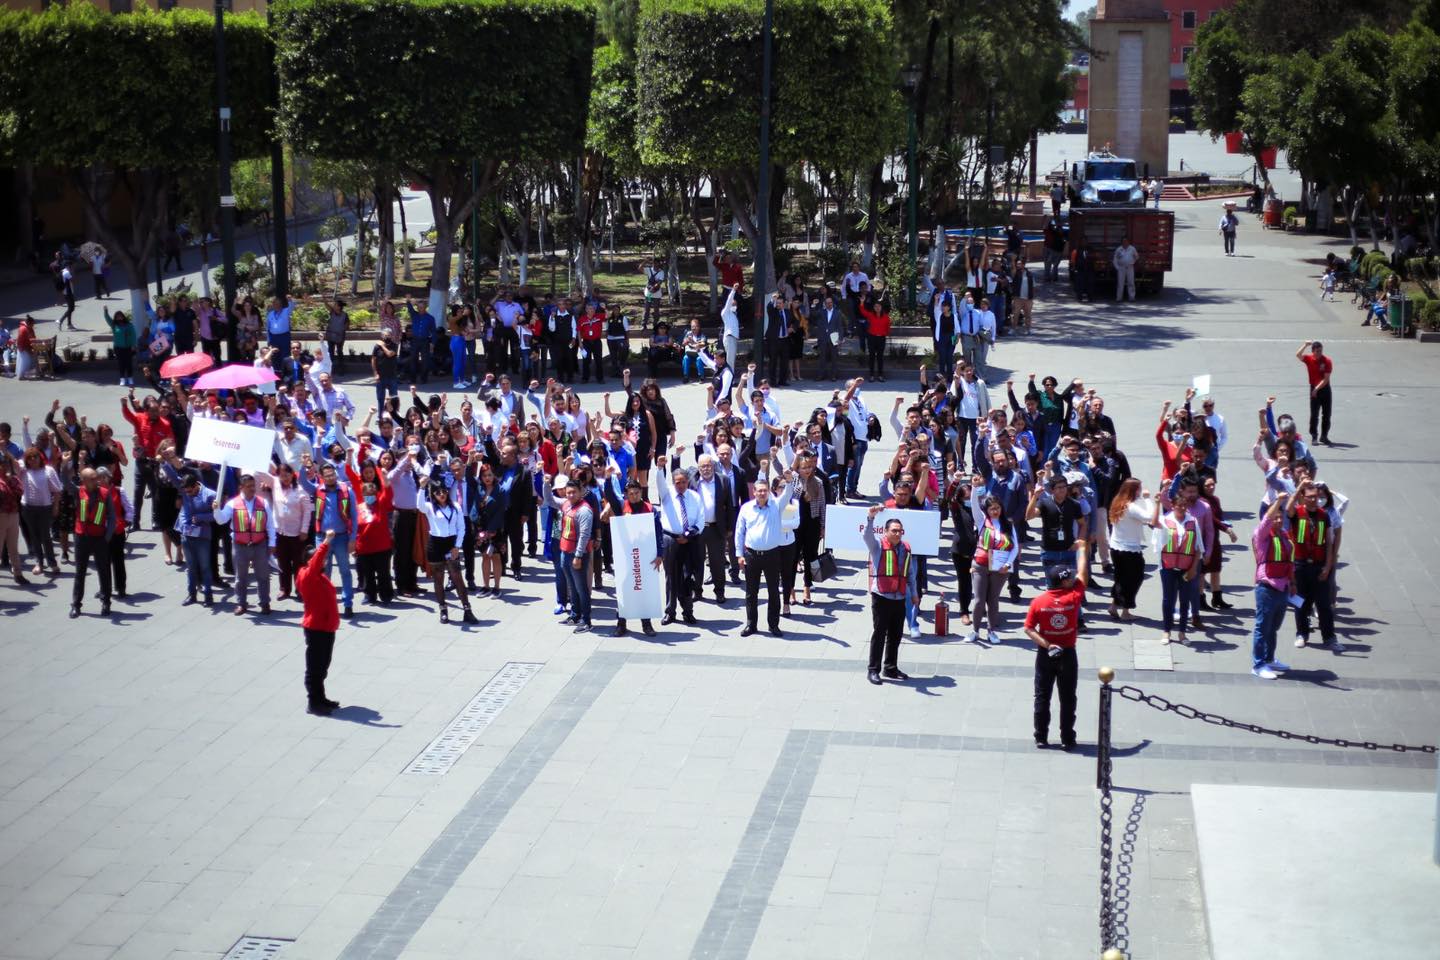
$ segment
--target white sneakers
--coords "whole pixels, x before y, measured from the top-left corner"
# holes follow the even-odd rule
[[[1304,648],[1307,644],[1307,638],[1303,636],[1297,636],[1294,642],[1294,646],[1297,648]]]
[[[1283,672],[1290,670],[1290,666],[1277,660],[1273,660],[1268,663],[1268,666],[1272,671]]]
[[[913,640],[917,640],[921,639],[922,635],[918,625],[910,627],[909,638]]]
[[[1252,668],[1252,674],[1259,678],[1269,680],[1277,679],[1278,675],[1268,664]]]
[[[992,645],[999,645],[1002,641],[1001,635],[993,629],[988,632],[987,638],[987,642]]]
[[[977,631],[971,630],[967,637],[967,641],[971,643],[979,643],[979,636]]]

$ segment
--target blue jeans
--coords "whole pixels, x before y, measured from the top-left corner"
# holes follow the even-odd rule
[[[1074,570],[1076,565],[1076,551],[1061,551],[1043,550],[1041,554],[1041,561],[1045,572],[1054,565],[1065,565]]]
[[[1184,632],[1189,622],[1190,606],[1192,599],[1192,584],[1185,581],[1185,572],[1178,569],[1168,569],[1161,567],[1160,576],[1162,588],[1162,621],[1164,631],[1168,633],[1172,629],[1177,601],[1179,606],[1179,630]]]
[[[1255,584],[1255,602],[1256,616],[1252,640],[1252,666],[1257,668],[1274,660],[1278,629],[1284,620],[1289,603],[1286,594],[1265,584]]]
[[[868,441],[856,439],[853,445],[853,461],[850,465],[846,482],[846,493],[857,493],[861,471],[868,447]]]
[[[563,552],[561,556],[561,564],[569,594],[572,599],[571,612],[573,618],[588,625],[591,621],[591,599],[590,592],[591,574],[589,558],[577,569],[572,565],[577,555],[572,552]]]
[[[332,543],[326,558],[325,568],[327,577],[331,575],[332,563],[338,563],[340,568],[342,588],[342,598],[344,606],[348,607],[352,605],[353,595],[352,566],[349,551],[349,537],[337,535]]]
[[[955,341],[951,338],[946,336],[934,341],[937,357],[937,363],[939,371],[947,380],[953,375],[954,365]]]
[[[201,588],[208,596],[212,591],[212,573],[210,563],[211,538],[184,536],[183,541],[184,545],[187,581],[187,593],[193,597]]]
[[[568,606],[569,600],[569,579],[563,567],[564,561],[563,555],[557,549],[553,549],[550,557],[555,578],[555,586],[556,604],[562,606]]]
[[[702,370],[698,355],[692,355],[687,353],[682,356],[681,364],[683,377],[687,379],[693,376],[699,378],[702,374]]]

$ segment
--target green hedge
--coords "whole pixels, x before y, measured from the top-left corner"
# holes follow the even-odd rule
[[[286,137],[303,152],[322,157],[423,165],[436,158],[464,161],[471,157],[551,160],[575,155],[583,145],[591,79],[594,26],[593,8],[584,0],[280,0],[273,5],[281,86],[281,127]]]
[[[1381,251],[1372,251],[1364,256],[1361,262],[1360,270],[1361,276],[1367,279],[1373,279],[1376,267],[1385,267],[1388,271],[1388,257]]]
[[[41,164],[72,168],[101,164],[127,169],[206,167],[215,164],[217,110],[212,12],[180,9],[160,13],[138,5],[133,13],[112,16],[87,3],[52,5],[43,12],[0,10],[0,140],[0,152]],[[226,20],[229,91],[235,157],[264,155],[274,139],[268,107],[268,73],[273,54],[263,18],[254,14],[228,14]]]
[[[774,7],[774,82],[772,102],[772,156],[781,165],[805,159],[827,169],[857,169],[885,155],[903,133],[903,113],[896,88],[893,28],[889,5],[882,0],[776,0]],[[637,57],[640,147],[642,160],[655,164],[674,162],[717,169],[753,168],[758,147],[762,0],[642,0]]]
[[[1422,327],[1428,331],[1440,331],[1440,300],[1427,300],[1419,314],[1419,321]]]

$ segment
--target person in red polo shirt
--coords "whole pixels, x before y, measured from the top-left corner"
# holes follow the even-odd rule
[[[335,637],[340,621],[336,590],[325,571],[325,561],[337,531],[326,531],[321,545],[297,575],[297,588],[304,610],[302,624],[306,645],[306,665],[304,681],[308,699],[307,713],[326,717],[341,705],[337,702],[326,698],[324,686],[332,657]]]
[[[1298,349],[1295,357],[1306,366],[1310,395],[1309,403],[1310,413],[1309,430],[1311,439],[1330,446],[1329,434],[1332,408],[1331,377],[1334,362],[1324,354],[1322,342],[1317,341],[1307,341]]]
[[[1031,602],[1024,624],[1026,634],[1037,644],[1034,683],[1034,737],[1037,748],[1048,746],[1048,737],[1052,688],[1059,685],[1061,746],[1068,752],[1075,748],[1076,693],[1078,677],[1078,663],[1075,649],[1079,618],[1087,583],[1088,551],[1080,549],[1077,553],[1077,570],[1063,564],[1050,567],[1047,572],[1048,589]]]

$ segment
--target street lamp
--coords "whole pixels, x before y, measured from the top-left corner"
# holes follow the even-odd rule
[[[237,281],[235,269],[235,198],[232,191],[230,126],[231,112],[228,102],[226,67],[226,44],[224,30],[225,0],[216,0],[214,7],[214,29],[215,33],[218,119],[219,123],[217,153],[220,200],[220,221],[223,271],[222,314],[228,318],[235,300]],[[230,347],[233,356],[235,342],[233,332],[230,337]]]
[[[767,284],[772,278],[767,278],[769,240],[770,174],[770,141],[773,32],[773,0],[765,0],[762,34],[762,83],[760,113],[758,191],[756,218],[756,233],[753,335],[752,353],[757,370],[765,369],[764,345],[764,330]]]
[[[916,189],[918,180],[917,163],[917,132],[916,99],[921,73],[920,67],[912,63],[901,69],[901,89],[906,99],[908,124],[907,177],[907,199],[909,226],[909,254],[910,274],[907,297],[908,308],[914,310],[916,306],[916,289],[918,253],[918,205]]]

